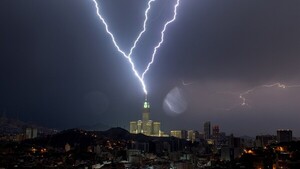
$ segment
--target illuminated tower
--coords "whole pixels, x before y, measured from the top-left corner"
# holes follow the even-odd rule
[[[137,133],[138,129],[137,131],[137,121],[131,121],[130,124],[130,133]]]
[[[152,131],[147,131],[147,123],[149,122],[150,118],[149,119],[150,108],[150,104],[147,100],[147,97],[145,97],[144,105],[143,105],[142,120],[142,126],[143,132],[141,133],[146,133],[148,134],[150,132]]]
[[[158,136],[160,135],[160,129],[161,123],[159,122],[153,122],[153,135]]]
[[[146,129],[144,133],[144,134],[149,136],[153,134],[153,121],[151,120],[149,120],[146,125]]]
[[[142,122],[143,121],[139,120],[137,122],[137,133],[142,133]]]
[[[150,107],[150,103],[146,100],[148,99],[146,97],[143,108],[143,112],[142,116],[143,122],[148,122],[149,120]]]
[[[161,126],[161,123],[157,121],[154,121],[150,120],[150,104],[148,100],[146,95],[143,105],[142,114],[142,119],[137,121],[132,121],[129,123],[130,133],[134,134],[138,134],[140,133],[148,136],[165,137],[169,135],[164,134],[164,132],[160,130]]]

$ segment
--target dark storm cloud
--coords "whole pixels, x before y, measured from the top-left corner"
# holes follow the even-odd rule
[[[182,4],[181,9],[187,9],[179,15],[176,27],[176,34],[173,42],[167,46],[176,45],[176,49],[181,49],[176,51],[172,55],[179,55],[177,66],[187,67],[186,73],[182,70],[183,76],[188,75],[192,72],[191,76],[198,76],[210,78],[214,77],[219,78],[235,78],[250,81],[265,80],[265,78],[280,78],[285,79],[297,76],[299,72],[298,66],[300,57],[298,57],[299,51],[298,45],[300,40],[300,34],[299,30],[300,26],[298,19],[300,15],[297,5],[299,5],[299,1],[291,1],[287,2],[279,1],[224,1],[220,2],[216,1],[191,1]]]
[[[299,85],[300,43],[300,2],[296,0],[285,1],[277,0],[268,1],[253,0],[249,1],[181,0],[176,22],[172,24],[168,28],[164,43],[158,52],[156,60],[146,78],[152,105],[152,119],[162,121],[164,129],[181,128],[202,130],[202,123],[207,120],[220,124],[226,132],[257,134],[260,131],[272,132],[281,127],[285,128],[292,127],[299,135],[295,119],[299,119],[297,101],[300,89],[296,88],[283,93],[275,89],[270,91],[260,90],[248,96],[253,107],[248,109],[237,108],[231,111],[222,110],[239,103],[238,94],[258,85],[280,81]],[[126,60],[116,51],[97,16],[94,5],[90,0],[83,1],[77,0],[31,0],[27,1],[9,0],[1,0],[0,5],[0,18],[1,22],[0,33],[1,50],[0,67],[0,111],[6,111],[10,116],[52,127],[65,128],[100,122],[111,126],[118,125],[127,127],[128,121],[140,118],[143,95],[139,82],[133,75]],[[147,1],[133,0],[117,0],[113,1],[102,1],[101,5],[112,30],[123,48],[128,49],[141,27],[143,19],[143,11],[147,5]],[[133,56],[141,69],[148,59],[152,44],[157,42],[163,19],[169,17],[173,2],[174,1],[158,1],[151,16],[149,24],[150,31]],[[185,92],[188,107],[186,111],[177,116],[168,116],[163,109],[163,100],[176,87]],[[181,80],[195,84],[183,87]],[[248,127],[254,122],[260,124],[256,128]],[[270,122],[268,126],[263,123],[267,118]],[[182,120],[191,122],[182,124]]]

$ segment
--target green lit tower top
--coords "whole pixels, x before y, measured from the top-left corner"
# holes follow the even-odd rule
[[[149,109],[150,107],[150,103],[147,101],[145,101],[144,104],[144,109]]]
[[[146,109],[150,109],[150,104],[147,100],[147,95],[145,95],[144,107],[142,108]]]

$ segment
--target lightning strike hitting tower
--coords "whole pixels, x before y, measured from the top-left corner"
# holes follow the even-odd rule
[[[164,41],[165,33],[169,24],[170,24],[176,20],[178,5],[179,7],[180,0],[174,0],[175,2],[173,13],[173,17],[166,21],[160,34],[160,38],[157,44],[153,48],[150,61],[142,72],[138,72],[135,65],[134,61],[132,60],[131,56],[139,41],[142,36],[146,30],[148,18],[148,12],[151,8],[151,4],[157,0],[149,0],[147,9],[146,9],[144,14],[145,18],[143,24],[143,29],[138,35],[128,53],[125,52],[125,50],[121,49],[114,35],[109,28],[107,22],[100,12],[101,7],[97,0],[91,0],[95,3],[96,13],[100,21],[104,24],[106,33],[108,34],[112,41],[116,49],[129,63],[134,74],[137,78],[141,84],[145,95],[145,99],[143,107],[142,120],[134,121],[130,122],[130,133],[142,133],[146,135],[163,136],[163,134],[160,129],[160,122],[153,122],[150,118],[150,104],[148,100],[147,101],[147,96],[148,92],[144,80],[146,74],[149,70],[151,66],[154,62],[158,49],[160,48]]]

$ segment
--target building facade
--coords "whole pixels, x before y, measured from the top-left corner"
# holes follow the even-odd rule
[[[210,139],[211,137],[211,123],[208,121],[204,123],[204,138],[206,139]]]
[[[292,130],[286,129],[280,129],[278,130],[277,131],[277,140],[279,143],[282,142],[288,142],[292,141]]]
[[[199,141],[200,141],[200,135],[198,131],[190,130],[188,130],[187,133],[187,140],[192,142]]]
[[[142,116],[142,120],[135,121],[131,121],[130,124],[130,133],[136,134],[140,133],[149,136],[159,136],[157,137],[163,136],[162,132],[161,131],[161,123],[159,122],[154,121],[150,120],[150,103],[149,103],[146,98],[143,105]]]
[[[183,139],[187,139],[188,138],[188,134],[186,133],[189,133],[185,130],[172,130],[171,132],[170,130],[170,135],[177,138]]]
[[[25,138],[28,139],[32,139],[37,137],[37,132],[38,134],[37,129],[38,128],[26,128],[25,131]]]

